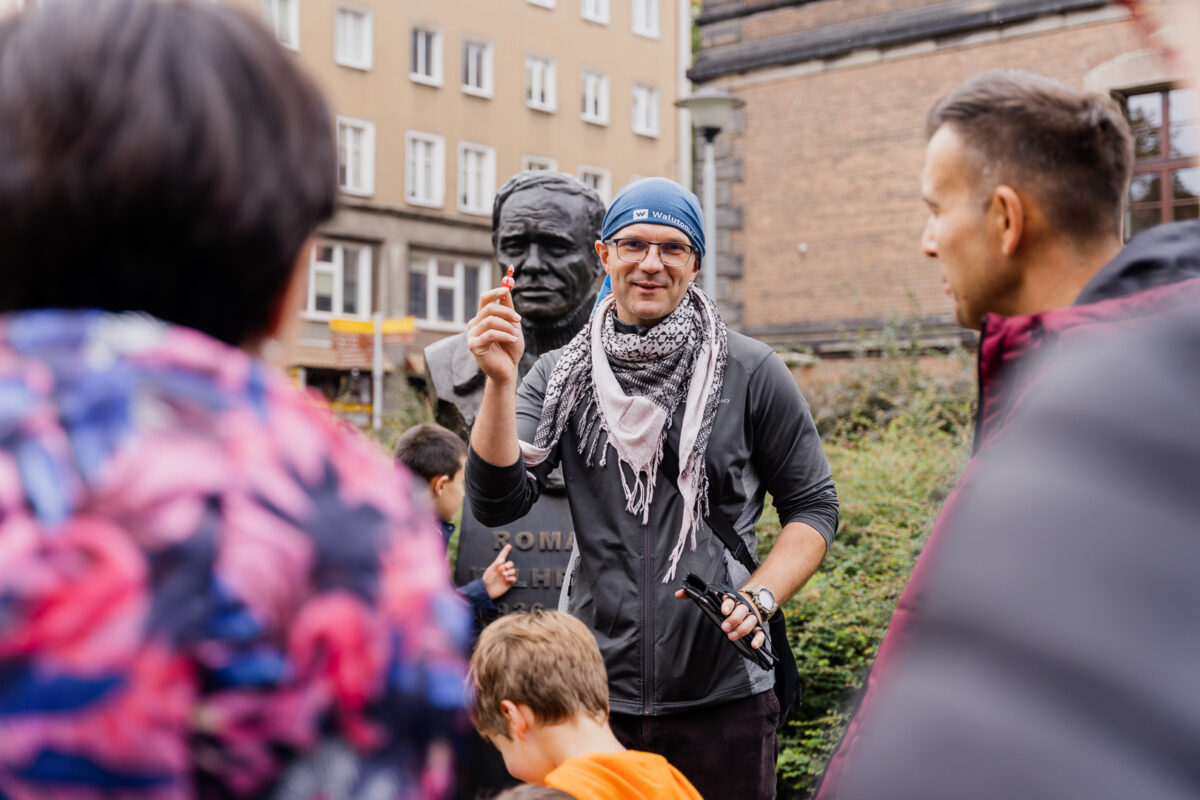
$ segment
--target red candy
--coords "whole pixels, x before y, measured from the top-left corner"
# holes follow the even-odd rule
[[[508,266],[506,275],[501,281],[502,287],[510,291],[515,287],[514,270],[514,266]]]

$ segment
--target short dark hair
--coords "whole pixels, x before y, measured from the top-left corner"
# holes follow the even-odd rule
[[[453,478],[459,470],[467,453],[466,445],[460,437],[448,429],[436,424],[424,423],[409,428],[398,439],[394,457],[417,475],[427,481],[443,475]]]
[[[336,153],[330,115],[320,94],[259,22],[245,12],[201,0],[97,0],[59,1],[12,16],[0,24],[0,249],[5,267],[0,280],[0,311],[45,307],[143,311],[238,346],[267,331],[303,246],[318,224],[332,215],[336,198]]]
[[[589,228],[599,232],[602,226],[606,209],[604,203],[595,191],[570,175],[546,170],[524,170],[509,178],[498,190],[493,202],[492,225],[492,241],[493,249],[497,247],[500,216],[503,204],[514,193],[535,187],[561,192],[582,197],[588,214]],[[598,257],[594,255],[598,272],[600,267]]]
[[[974,153],[979,175],[989,181],[988,191],[1005,182],[1030,191],[1042,204],[1052,225],[1060,232],[1082,243],[1120,233],[1124,200],[1132,165],[1132,139],[1127,122],[1114,100],[1103,95],[1076,90],[1044,76],[1013,69],[990,72],[967,81],[942,97],[928,113],[926,132],[930,138],[944,125],[951,125]]]

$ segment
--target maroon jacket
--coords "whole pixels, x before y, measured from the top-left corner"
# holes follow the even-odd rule
[[[1136,238],[1086,286],[1079,299],[1084,302],[1068,308],[1019,317],[986,316],[979,344],[979,396],[973,454],[942,509],[897,606],[862,691],[859,706],[835,752],[815,796],[819,800],[836,800],[843,775],[858,743],[869,730],[880,682],[910,641],[915,616],[923,604],[928,578],[944,539],[954,526],[956,509],[979,464],[980,457],[1000,439],[1029,392],[1046,374],[1043,365],[1054,361],[1032,356],[1117,326],[1137,326],[1200,298],[1200,223],[1192,222],[1159,226]]]

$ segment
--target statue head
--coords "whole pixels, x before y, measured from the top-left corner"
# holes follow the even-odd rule
[[[533,323],[550,323],[569,315],[589,296],[602,269],[594,247],[603,221],[605,206],[596,193],[569,175],[544,171],[523,171],[508,180],[497,192],[493,208],[493,248],[501,266],[514,266],[515,285],[512,296],[517,312]]]

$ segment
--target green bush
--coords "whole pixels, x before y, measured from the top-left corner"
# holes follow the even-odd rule
[[[973,394],[966,379],[932,379],[908,356],[868,360],[857,375],[826,392],[826,405],[813,402],[814,414],[824,429],[825,448],[839,492],[841,521],[838,534],[820,570],[785,608],[804,693],[800,715],[783,734],[783,749],[778,763],[782,798],[806,798],[843,733],[854,700],[932,523],[966,458]],[[760,547],[764,555],[778,533],[779,523],[770,507],[759,523]]]

